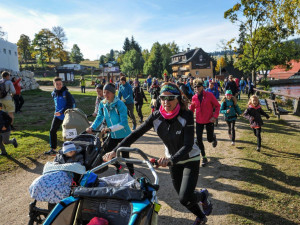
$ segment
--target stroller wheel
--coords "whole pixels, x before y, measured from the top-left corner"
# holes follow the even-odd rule
[[[28,223],[28,225],[39,225],[43,224],[44,220],[45,222],[46,217],[43,215],[38,215],[35,217],[30,219]]]

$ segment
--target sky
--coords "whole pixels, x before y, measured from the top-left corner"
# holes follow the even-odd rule
[[[52,29],[55,26],[61,26],[64,30],[68,39],[66,45],[66,49],[70,51],[74,43],[78,45],[85,58],[92,60],[99,59],[100,55],[109,53],[111,49],[118,50],[122,50],[125,38],[133,36],[143,49],[151,50],[152,45],[156,42],[163,43],[175,42],[182,49],[199,47],[207,52],[211,52],[221,50],[221,44],[222,40],[228,41],[234,37],[238,37],[238,26],[224,18],[224,12],[232,7],[238,0],[124,0],[104,1],[80,0],[0,0],[0,25],[3,31],[7,33],[6,37],[8,41],[15,43],[19,40],[21,34],[28,35],[32,41],[34,39],[34,35],[44,28]]]

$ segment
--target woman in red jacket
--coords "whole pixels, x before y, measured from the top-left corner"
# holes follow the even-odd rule
[[[16,79],[14,76],[12,79],[12,82],[16,91],[16,93],[13,97],[15,105],[15,113],[18,113],[22,112],[21,109],[24,103],[24,100],[21,94],[21,86],[20,84],[21,78],[20,78],[16,80]]]
[[[206,127],[207,137],[208,142],[212,144],[213,148],[217,146],[217,141],[216,136],[214,133],[214,124],[219,115],[220,108],[220,104],[212,93],[204,91],[203,83],[201,79],[197,79],[193,81],[194,89],[197,93],[192,97],[192,102],[190,106],[190,111],[196,111],[196,128],[197,142],[199,147],[201,151],[201,154],[203,158],[202,162],[202,166],[206,165],[208,161],[205,154],[205,150],[202,138],[203,134],[204,126]]]

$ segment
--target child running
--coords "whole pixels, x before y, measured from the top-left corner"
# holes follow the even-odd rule
[[[248,104],[248,108],[245,110],[244,115],[245,118],[249,119],[250,123],[250,126],[253,130],[254,134],[257,138],[257,151],[260,152],[261,148],[261,126],[263,125],[263,121],[261,117],[261,115],[263,115],[268,119],[269,119],[269,115],[266,113],[264,111],[260,106],[258,97],[255,95],[254,95],[250,97]]]
[[[242,113],[237,103],[237,99],[232,95],[232,91],[231,90],[227,90],[225,94],[225,97],[223,97],[220,110],[220,113],[224,114],[225,118],[225,120],[228,126],[228,130],[229,138],[230,138],[232,142],[231,145],[234,146],[235,144],[235,123],[238,115],[242,114]]]

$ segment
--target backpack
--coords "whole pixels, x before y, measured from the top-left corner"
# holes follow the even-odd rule
[[[74,98],[72,94],[70,93],[69,93],[71,97],[72,104],[72,108],[76,108],[76,103]],[[63,93],[63,97],[67,98],[66,97],[66,94],[67,90],[66,89]]]
[[[0,81],[0,99],[6,97],[8,93],[6,90],[6,88],[5,84],[6,80],[4,79]]]

